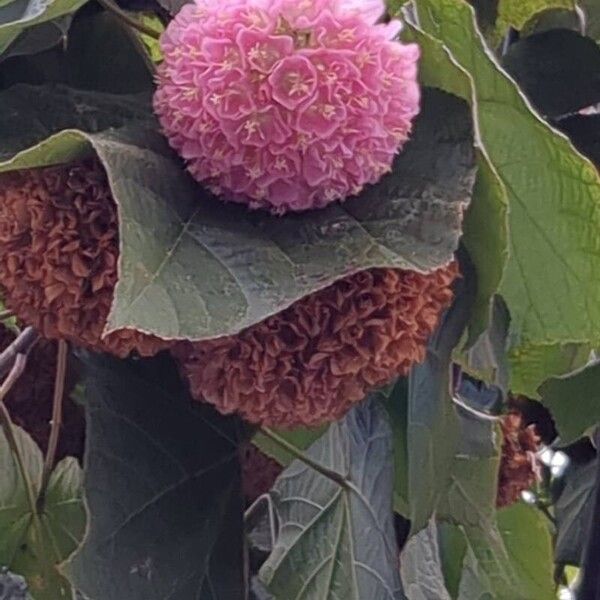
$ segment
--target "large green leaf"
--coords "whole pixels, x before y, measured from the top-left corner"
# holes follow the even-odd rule
[[[5,436],[0,433],[0,564],[25,577],[34,600],[71,600],[72,594],[70,586],[55,567],[68,557],[76,548],[83,536],[86,520],[82,497],[82,473],[77,461],[72,458],[66,458],[57,465],[50,478],[43,515],[38,515],[31,505],[26,485],[30,485],[34,499],[40,489],[44,459],[40,449],[27,433],[14,425],[15,436],[24,467],[27,484],[23,478],[16,459],[9,448]]]
[[[221,417],[207,405],[193,406],[171,360],[165,356],[148,361],[119,361],[106,357],[86,357],[85,362],[86,415],[88,424],[84,487],[89,516],[89,524],[83,544],[64,569],[76,587],[90,600],[188,600],[195,598],[210,600],[240,600],[244,598],[242,520],[238,442],[242,432],[237,419]]]
[[[568,141],[545,124],[531,109],[515,85],[498,66],[477,30],[471,6],[460,0],[416,0],[421,26],[430,36],[420,36],[424,49],[422,76],[425,82],[461,94],[471,101],[481,143],[507,191],[509,200],[510,254],[501,289],[510,311],[513,340],[532,343],[581,342],[598,339],[600,335],[600,285],[595,275],[600,270],[600,254],[596,250],[600,220],[600,179],[593,165],[576,152]]]
[[[16,0],[0,7],[0,56],[23,31],[29,28],[55,19],[74,12],[88,0]]]
[[[121,241],[120,274],[107,331],[128,327],[154,333],[162,337],[199,339],[234,333],[285,308],[296,300],[344,276],[366,268],[387,266],[428,271],[448,262],[456,248],[461,228],[461,215],[470,198],[474,177],[474,154],[469,110],[463,102],[439,91],[427,91],[412,140],[396,161],[393,172],[358,198],[317,211],[283,217],[248,211],[240,205],[226,205],[208,196],[187,176],[155,130],[155,124],[139,98],[82,93],[59,87],[52,90],[18,86],[0,95],[0,156],[9,159],[0,165],[0,170],[66,161],[94,150],[106,166],[112,190],[119,207]],[[123,123],[128,122],[127,128],[102,130]]]
[[[314,461],[348,479],[348,485],[343,487],[299,461],[293,462],[276,481],[272,494],[279,525],[279,532],[272,552],[260,571],[260,577],[277,600],[319,600],[325,598],[344,600],[403,600],[398,569],[398,551],[395,539],[391,499],[393,482],[392,437],[385,410],[376,400],[371,398],[356,407],[341,421],[330,426],[327,433],[310,447],[306,454]]]
[[[551,117],[575,112],[600,102],[600,47],[591,39],[566,29],[556,29],[532,35],[512,44],[503,58],[503,65],[508,72],[517,82],[535,107],[543,114]]]
[[[543,404],[549,408],[560,436],[561,443],[566,445],[580,437],[600,421],[600,362],[595,362],[571,374],[550,379],[539,388],[539,394]]]

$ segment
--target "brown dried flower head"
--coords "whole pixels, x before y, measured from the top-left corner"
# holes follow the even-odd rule
[[[91,349],[110,352],[123,358],[133,351],[145,356],[154,354],[168,345],[166,341],[132,330],[121,330],[101,337],[110,308],[117,279],[117,265],[119,250],[116,206],[103,167],[97,159],[90,159],[71,165],[19,171],[0,175],[0,280],[5,302],[21,321],[36,328],[44,337],[52,339],[62,338]]]
[[[526,426],[520,413],[512,412],[503,417],[500,421],[503,437],[501,460],[499,470],[497,499],[496,503],[498,508],[506,507],[518,501],[522,492],[529,489],[539,480],[540,476],[536,453],[539,448],[540,440],[532,425]]]
[[[450,302],[453,295],[450,287],[458,272],[456,263],[426,275],[414,272],[390,269],[372,269],[346,277],[328,287],[302,299],[283,311],[233,336],[198,342],[182,342],[173,351],[189,381],[192,394],[196,399],[209,401],[223,414],[238,412],[248,421],[277,427],[310,426],[338,419],[371,390],[387,383],[397,375],[406,374],[413,364],[423,360],[427,341],[437,323],[441,312]]]
[[[25,369],[5,398],[5,402],[13,422],[28,432],[44,453],[46,453],[50,434],[57,356],[57,342],[43,339],[39,339],[29,353]],[[72,456],[82,459],[84,447],[85,427],[84,410],[69,398],[76,382],[74,365],[69,361],[63,399],[63,409],[61,431],[56,457],[57,461],[66,456]],[[0,323],[0,352],[9,346],[15,339],[15,333]]]
[[[242,486],[244,497],[247,503],[251,504],[262,495],[270,491],[283,468],[279,463],[264,453],[252,444],[248,444],[243,447],[241,460],[242,470]]]

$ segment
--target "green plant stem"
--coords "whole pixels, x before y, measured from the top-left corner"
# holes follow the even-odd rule
[[[54,466],[62,422],[62,411],[67,361],[68,347],[67,343],[63,340],[59,340],[57,354],[57,362],[53,400],[53,405],[51,425],[51,430],[44,465],[41,483],[36,505],[39,515],[43,512],[46,494],[52,471]]]
[[[3,310],[5,311],[0,311],[0,321],[1,321],[5,320],[14,316],[14,313],[10,310]]]
[[[125,23],[132,28],[143,34],[153,38],[159,41],[161,34],[157,31],[141,23],[121,9],[113,0],[97,0],[100,5],[108,11],[114,14]]]
[[[340,474],[320,464],[307,456],[286,440],[270,429],[266,427],[260,427],[261,433],[283,448],[293,456],[307,465],[322,475],[333,481],[337,484],[346,489],[351,489],[348,480]]]

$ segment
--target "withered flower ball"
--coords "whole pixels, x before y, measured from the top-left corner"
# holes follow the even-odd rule
[[[47,450],[50,433],[57,358],[57,342],[43,339],[39,339],[29,353],[25,369],[7,395],[4,401],[14,423],[27,431],[45,455]],[[62,422],[56,456],[57,461],[66,456],[72,456],[82,459],[84,447],[85,427],[84,411],[70,397],[76,382],[75,366],[69,361],[67,365],[67,372],[63,402]],[[0,323],[0,351],[6,349],[14,340],[16,336],[14,332]]]
[[[247,444],[242,450],[241,462],[242,470],[242,489],[246,503],[251,504],[258,498],[269,491],[273,486],[277,478],[284,468],[276,461],[264,453],[252,444]]]
[[[118,330],[103,338],[102,334],[109,312],[117,279],[117,265],[119,250],[117,212],[104,169],[97,159],[89,159],[75,164],[13,172],[0,175],[0,285],[6,306],[13,311],[22,322],[33,327],[48,339],[65,339],[87,348],[111,353],[123,357],[134,351],[144,356],[152,355],[168,345],[166,341],[131,330]]]
[[[540,444],[540,440],[532,425],[526,426],[520,413],[512,412],[503,417],[500,421],[503,437],[502,450],[498,480],[497,507],[501,508],[513,504],[519,500],[522,492],[531,488],[540,479],[539,466],[536,456]]]
[[[390,269],[372,269],[343,278],[332,285],[302,299],[283,311],[233,336],[198,342],[182,342],[173,350],[189,383],[194,398],[212,403],[222,414],[238,413],[249,422],[278,427],[311,426],[338,419],[371,390],[389,382],[396,376],[406,374],[412,365],[424,359],[427,340],[437,324],[440,314],[452,299],[451,285],[458,273],[457,265],[453,263],[429,274]]]

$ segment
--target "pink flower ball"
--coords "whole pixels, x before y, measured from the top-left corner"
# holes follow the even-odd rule
[[[419,49],[414,43],[406,45],[394,40],[402,27],[399,21],[375,24],[384,12],[383,0],[200,0],[184,6],[160,39],[164,60],[159,69],[154,108],[170,144],[187,162],[190,173],[218,196],[279,214],[321,207],[359,192],[365,184],[377,182],[390,168],[394,157],[409,137],[412,120],[419,111],[420,91],[416,80]]]

